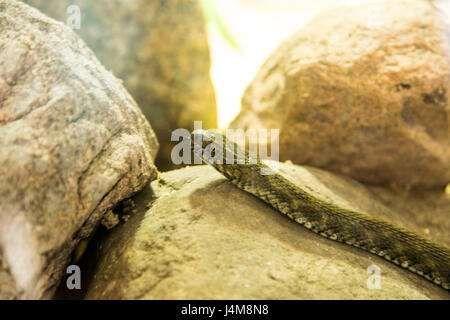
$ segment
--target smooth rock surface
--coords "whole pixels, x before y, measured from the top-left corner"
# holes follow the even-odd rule
[[[450,53],[448,19],[443,13],[426,1],[390,1],[336,9],[322,13],[282,43],[263,65],[244,93],[241,112],[231,124],[231,128],[271,128],[280,129],[280,159],[322,168],[351,177],[362,182],[387,186],[398,185],[404,187],[422,188],[443,187],[450,181],[450,110],[448,102],[450,91]]]
[[[158,174],[152,162],[158,150],[158,143],[151,127],[131,97],[116,78],[102,66],[91,51],[67,26],[51,19],[19,1],[0,0],[0,218],[0,298],[51,298],[78,241],[91,235],[105,211],[140,189]]]
[[[156,134],[161,146],[156,162],[159,169],[164,170],[174,167],[169,155],[172,149],[171,132],[178,128],[185,128],[192,132],[194,120],[202,120],[204,129],[217,127],[217,117],[215,95],[209,73],[210,65],[210,57],[203,16],[198,0],[134,0],[122,1],[100,0],[26,0],[25,2],[39,9],[50,16],[62,22],[73,22],[73,13],[67,13],[69,6],[78,6],[81,15],[80,28],[74,30],[95,53],[101,62],[118,77],[123,79],[125,88],[129,91],[150,122]]]
[[[86,299],[449,299],[448,293],[418,276],[367,252],[323,238],[283,216],[256,198],[240,190],[209,166],[196,166],[161,174],[162,180],[152,182],[151,187],[134,197],[138,213],[111,231],[88,250],[90,257],[98,258],[97,263],[84,266],[88,273],[92,272],[86,295]],[[377,188],[369,190],[357,182],[317,169],[281,163],[281,171],[296,183],[325,200],[351,209],[364,211],[393,222],[448,246],[450,242],[449,227],[450,198],[444,193],[422,193],[396,194],[386,189]],[[381,271],[381,289],[368,289],[367,282],[370,276],[366,269],[375,264]],[[432,220],[414,221],[420,210],[427,210]]]

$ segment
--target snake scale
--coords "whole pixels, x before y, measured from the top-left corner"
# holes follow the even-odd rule
[[[275,209],[306,228],[326,238],[368,251],[423,277],[448,291],[450,287],[450,249],[432,242],[413,233],[389,223],[359,212],[344,209],[316,198],[276,172],[257,158],[252,157],[235,143],[224,136],[214,131],[197,130],[192,133],[191,139],[195,154],[206,163],[211,165],[239,188],[257,197]],[[245,163],[240,164],[236,161],[230,164],[226,160],[227,151],[233,153],[235,161],[240,153],[245,155]],[[214,147],[209,149],[211,153],[203,152],[213,143]],[[271,173],[262,175],[261,169]]]

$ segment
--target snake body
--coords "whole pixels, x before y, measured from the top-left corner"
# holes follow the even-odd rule
[[[385,259],[397,265],[421,276],[446,290],[450,290],[450,249],[430,241],[402,228],[362,213],[344,209],[330,203],[325,202],[313,196],[276,172],[257,158],[253,158],[236,144],[217,132],[197,130],[192,133],[192,140],[194,147],[194,152],[205,162],[211,165],[233,183],[236,187],[249,193],[260,199],[276,210],[308,229],[326,238],[362,249]],[[231,152],[235,155],[245,154],[245,163],[237,163],[227,164],[225,159],[227,152]],[[213,148],[214,160],[211,155],[205,156],[206,152],[197,152],[215,144]],[[265,170],[266,174],[262,175],[260,170]]]

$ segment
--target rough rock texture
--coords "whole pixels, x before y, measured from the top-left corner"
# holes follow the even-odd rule
[[[90,235],[105,211],[138,190],[157,174],[153,162],[157,152],[158,143],[150,126],[136,104],[117,79],[103,67],[88,48],[68,27],[45,16],[36,10],[18,1],[0,0],[0,202],[0,279],[7,279],[11,286],[0,285],[0,298],[50,298],[70,257],[70,253],[80,240]]]
[[[100,258],[96,266],[90,265],[83,268],[94,273],[87,288],[86,299],[353,299],[449,299],[448,293],[433,284],[378,257],[355,248],[325,239],[293,222],[272,209],[256,198],[240,190],[209,166],[198,166],[162,173],[162,180],[152,182],[151,187],[134,197],[138,213],[127,222],[114,229],[95,245],[91,246],[90,256]],[[348,208],[372,213],[378,217],[386,219],[445,244],[450,245],[448,213],[450,209],[450,199],[443,193],[430,192],[405,194],[396,194],[380,187],[369,190],[355,181],[317,169],[281,164],[281,171],[293,181],[322,198]],[[381,290],[367,289],[369,275],[366,268],[376,264],[381,270]],[[427,210],[433,219],[424,221],[420,210]]]
[[[1,246],[0,248],[0,300],[11,299],[16,299],[20,297],[20,289],[16,286],[14,278],[9,268],[8,262],[4,259]]]
[[[170,141],[171,133],[174,129],[181,128],[193,130],[193,120],[203,120],[203,128],[217,128],[217,120],[215,96],[209,73],[210,63],[209,50],[202,12],[197,0],[133,0],[129,1],[91,0],[27,0],[26,2],[38,8],[50,16],[63,22],[72,21],[66,9],[71,5],[79,6],[81,14],[80,29],[74,30],[96,54],[100,61],[117,76],[124,80],[124,85],[136,101],[150,122],[157,136],[161,146],[156,162],[159,169],[163,170],[174,167],[169,157],[173,145]]]
[[[371,184],[408,186],[420,188],[441,187],[450,182],[450,109],[448,103],[450,91],[450,50],[447,20],[440,11],[425,1],[388,1],[382,3],[337,9],[321,14],[288,39],[270,56],[246,90],[242,100],[243,110],[231,124],[232,128],[280,128],[280,159],[302,164],[307,164],[337,172]]]

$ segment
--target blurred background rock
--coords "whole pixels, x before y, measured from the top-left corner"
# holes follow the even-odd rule
[[[238,129],[279,129],[279,153],[281,161],[290,160],[294,163],[318,167],[348,176],[365,183],[392,187],[426,189],[431,188],[442,189],[450,180],[450,109],[448,105],[450,88],[450,32],[447,15],[425,0],[398,0],[331,8],[322,11],[297,31],[285,39],[270,55],[247,86],[241,101],[242,110],[229,126]]]

